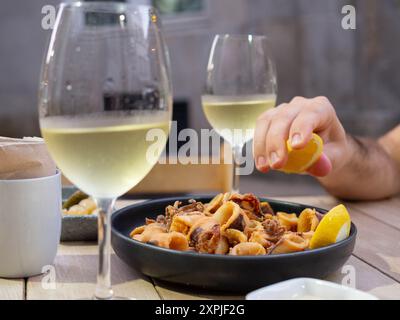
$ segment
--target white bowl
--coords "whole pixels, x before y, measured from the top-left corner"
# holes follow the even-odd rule
[[[261,288],[246,295],[246,300],[377,300],[377,298],[371,294],[354,289],[349,287],[326,281],[309,278],[296,278]]]

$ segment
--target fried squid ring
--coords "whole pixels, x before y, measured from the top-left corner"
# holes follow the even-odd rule
[[[262,220],[263,218],[263,213],[261,210],[260,202],[258,198],[253,194],[249,193],[243,195],[239,194],[234,194],[230,196],[229,200],[234,202],[238,204],[242,209],[246,211],[246,213],[250,219]]]
[[[222,205],[223,203],[224,195],[225,194],[221,193],[217,195],[206,205],[205,210],[208,213],[214,214]]]
[[[178,214],[179,210],[178,211],[178,207],[180,203],[181,202],[176,201],[173,206],[170,205],[165,208],[165,215],[164,213],[165,218],[165,222],[168,228],[169,228],[170,225],[174,216]]]
[[[226,237],[222,236],[219,240],[215,250],[215,254],[224,254],[228,253],[230,247],[229,244],[228,239],[227,241]]]
[[[136,228],[130,233],[130,237],[136,240],[147,242],[150,237],[151,234],[158,233],[163,233],[167,232],[165,225],[164,225],[157,223],[151,223],[151,224],[140,226]]]
[[[295,252],[303,251],[308,248],[308,241],[304,239],[300,236],[294,233],[289,233],[287,234],[286,234],[278,241],[274,247],[272,247],[269,253],[272,254],[279,254]]]
[[[191,214],[187,215],[175,215],[172,220],[169,230],[170,231],[174,231],[179,232],[185,235],[189,233],[191,227],[200,219],[204,217],[205,216],[200,214],[196,214],[194,215]]]
[[[223,199],[223,203],[227,202],[227,200],[228,202],[231,196],[231,192],[226,192],[225,194],[224,192]]]
[[[187,236],[188,237],[190,246],[195,248],[196,251],[206,253],[214,253],[218,247],[221,236],[220,225],[215,221],[213,217],[203,217],[197,221],[191,228]]]
[[[275,243],[280,240],[280,239],[284,234],[286,230],[285,227],[281,226],[278,220],[274,219],[266,219],[262,224],[264,228],[265,232],[265,239],[271,242]]]
[[[278,212],[276,215],[279,222],[282,226],[286,228],[287,231],[295,231],[297,230],[298,218],[296,214],[294,213],[291,214],[283,212]]]
[[[155,245],[166,248],[175,250],[184,251],[188,250],[189,246],[187,238],[182,234],[178,232],[172,231],[174,232],[164,233],[155,233],[151,234],[150,238],[146,243]]]
[[[245,256],[246,255],[265,255],[266,251],[264,247],[260,244],[255,242],[244,242],[238,244],[232,248],[231,249],[229,253],[229,255]]]
[[[193,200],[189,200],[189,204],[185,205],[186,206],[178,207],[183,203],[179,201],[175,201],[173,206],[170,205],[166,207],[165,211],[165,215],[164,221],[168,228],[169,228],[171,224],[173,219],[176,215],[191,214],[203,214],[204,209],[204,205],[200,202],[196,202],[196,201],[192,199]]]
[[[137,227],[131,231],[130,236],[129,234],[130,238],[133,238],[134,235],[139,235],[143,233],[146,227],[146,225],[142,225],[142,226]]]
[[[305,208],[301,213],[298,219],[297,229],[297,233],[298,232],[304,233],[303,232],[315,231],[319,223],[319,220],[316,214],[316,213],[315,209]]]
[[[246,226],[244,232],[247,237],[250,237],[253,232],[259,231],[263,231],[264,229],[262,223],[256,220],[250,220],[248,224]]]
[[[246,235],[242,232],[236,229],[226,229],[223,233],[223,234],[227,239],[230,245],[234,246],[235,245],[239,243],[246,242],[248,240]]]
[[[310,242],[313,235],[314,235],[314,231],[307,231],[309,232],[298,233],[298,235],[307,241]],[[308,244],[309,246],[309,243]]]
[[[179,208],[178,207],[178,212],[187,214],[188,213],[203,213],[204,209],[205,211],[205,206],[200,202],[195,201],[195,200],[192,199],[188,201],[190,202],[190,203],[186,205]]]
[[[219,208],[212,217],[221,225],[221,232],[229,228],[232,229],[236,229],[240,231],[244,230],[249,221],[248,217],[243,213],[241,208],[235,203],[231,201],[228,201]]]
[[[130,235],[132,239],[146,243],[155,245],[166,248],[177,250],[187,250],[189,246],[187,239],[183,234],[176,232],[166,232],[166,227],[157,223],[153,223],[148,225],[139,227],[133,230]]]
[[[249,239],[249,242],[255,242],[261,244],[266,250],[275,244],[267,239],[267,235],[264,230],[259,230],[252,233]]]
[[[264,201],[265,202],[261,202],[260,205],[261,210],[264,216],[267,214],[275,215],[273,214],[275,214],[271,206],[268,202]]]

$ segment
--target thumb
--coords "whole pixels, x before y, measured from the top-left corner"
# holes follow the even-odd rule
[[[314,176],[319,177],[323,177],[327,175],[331,172],[332,168],[332,164],[330,160],[327,155],[324,152],[319,159],[309,168],[307,170],[308,173]]]

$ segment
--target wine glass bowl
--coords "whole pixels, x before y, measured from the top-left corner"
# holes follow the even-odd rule
[[[244,144],[253,138],[257,117],[265,111],[275,106],[277,86],[275,66],[272,59],[267,38],[261,35],[234,35],[226,34],[215,36],[211,49],[207,69],[207,75],[205,91],[202,97],[203,110],[210,124],[232,147],[234,176],[232,188],[233,193],[239,191],[237,169],[237,159],[241,153]]]

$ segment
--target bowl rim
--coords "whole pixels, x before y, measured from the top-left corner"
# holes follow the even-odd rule
[[[356,240],[357,233],[357,229],[354,223],[352,222],[349,236],[345,239],[336,243],[323,247],[315,249],[298,252],[296,252],[272,255],[240,256],[224,255],[175,250],[161,247],[145,243],[132,239],[121,232],[115,227],[115,222],[120,216],[124,215],[128,211],[140,207],[163,202],[185,201],[196,198],[201,199],[210,198],[210,195],[206,195],[192,196],[170,197],[148,200],[127,206],[116,211],[112,214],[111,221],[111,230],[113,235],[133,245],[164,254],[175,255],[179,257],[187,257],[205,259],[236,261],[271,259],[294,258],[301,256],[308,256],[317,255],[332,250],[339,249],[346,246]],[[258,197],[259,199],[270,202],[275,203],[313,208],[322,213],[327,213],[328,210],[313,206],[308,206],[304,204],[293,202],[267,198],[263,197]]]

